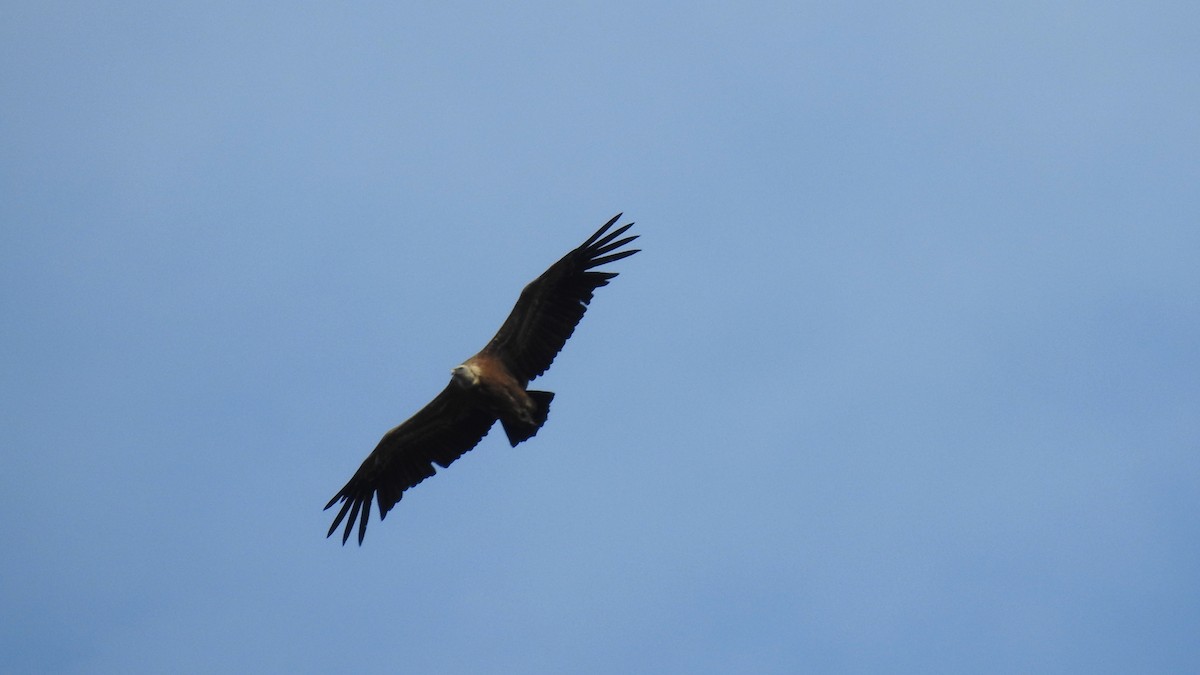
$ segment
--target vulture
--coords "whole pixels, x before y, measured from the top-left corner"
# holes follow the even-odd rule
[[[326,510],[342,502],[326,536],[330,537],[344,521],[343,546],[357,526],[358,544],[363,543],[373,499],[382,520],[407,491],[435,473],[434,464],[444,469],[479,443],[495,422],[499,421],[512,447],[533,437],[546,421],[554,393],[528,389],[529,382],[546,372],[582,318],[597,288],[607,285],[618,273],[596,269],[635,254],[639,249],[622,249],[638,236],[621,237],[634,223],[610,229],[623,214],[617,214],[583,243],[556,262],[524,288],[505,322],[482,350],[451,370],[451,381],[434,399],[403,423],[387,432],[346,484],[326,505]]]

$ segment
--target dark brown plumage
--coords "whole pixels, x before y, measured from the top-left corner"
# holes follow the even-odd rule
[[[381,521],[402,496],[404,492],[435,473],[434,464],[445,468],[475,446],[499,419],[512,446],[534,436],[545,422],[554,393],[525,389],[530,381],[546,372],[583,316],[596,290],[618,275],[614,272],[594,271],[599,266],[633,255],[638,249],[618,250],[638,237],[621,237],[633,223],[608,231],[620,217],[619,213],[576,249],[569,252],[525,288],[504,324],[484,349],[453,370],[452,380],[436,398],[405,422],[386,433],[347,484],[325,505],[327,510],[339,501],[343,502],[326,536],[331,536],[344,520],[343,543],[347,542],[358,521],[358,543],[364,540],[372,499],[377,503]]]

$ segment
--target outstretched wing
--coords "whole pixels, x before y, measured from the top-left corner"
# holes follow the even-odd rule
[[[519,379],[527,382],[546,372],[584,314],[595,290],[618,275],[614,272],[591,271],[596,267],[633,255],[638,249],[616,251],[636,239],[637,235],[617,239],[634,224],[630,223],[605,234],[623,214],[617,214],[579,247],[571,251],[525,287],[512,311],[498,332],[483,351],[501,358],[511,373]]]
[[[376,500],[381,521],[402,496],[404,491],[435,474],[433,463],[445,468],[477,444],[497,419],[495,415],[477,407],[461,387],[452,382],[433,400],[407,421],[387,432],[350,480],[324,508],[328,509],[340,500],[343,504],[326,535],[331,536],[342,521],[347,520],[342,538],[345,545],[358,519],[358,541],[360,545],[364,539],[372,498]]]

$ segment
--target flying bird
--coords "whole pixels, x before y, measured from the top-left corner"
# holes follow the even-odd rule
[[[403,423],[387,432],[348,482],[326,505],[326,509],[343,502],[326,536],[331,536],[344,520],[343,546],[358,523],[358,545],[364,540],[372,499],[376,501],[381,521],[406,491],[436,473],[433,464],[445,468],[477,445],[498,419],[512,447],[534,436],[546,421],[554,393],[527,389],[529,382],[546,372],[582,318],[597,288],[607,285],[618,273],[594,269],[635,254],[639,249],[618,250],[636,239],[637,235],[620,238],[634,223],[609,230],[623,214],[617,214],[577,248],[572,250],[525,287],[501,328],[482,350],[451,370],[451,382],[427,405]]]

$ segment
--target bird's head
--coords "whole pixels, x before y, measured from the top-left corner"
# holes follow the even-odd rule
[[[452,380],[460,386],[464,388],[470,388],[476,386],[480,380],[475,370],[466,364],[462,364],[452,369]]]

